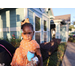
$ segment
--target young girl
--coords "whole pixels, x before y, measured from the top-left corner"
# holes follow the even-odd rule
[[[29,20],[27,17],[27,19],[22,21],[21,24],[21,29],[23,30],[22,35],[23,39],[20,43],[20,44],[19,48],[17,48],[14,54],[11,64],[11,66],[27,66],[27,65],[29,62],[27,58],[27,54],[29,51],[35,54],[39,59],[39,64],[37,65],[43,66],[42,56],[40,51],[40,47],[38,43],[34,40],[32,40],[34,33],[33,26],[30,22],[29,24]]]

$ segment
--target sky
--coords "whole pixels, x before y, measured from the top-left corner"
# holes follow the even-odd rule
[[[64,15],[69,14],[71,14],[71,23],[72,25],[73,21],[75,21],[75,8],[52,8],[54,16]]]

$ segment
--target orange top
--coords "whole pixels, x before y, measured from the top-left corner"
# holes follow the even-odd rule
[[[13,57],[11,64],[11,66],[26,66],[28,62],[27,57],[27,52],[30,51],[35,53],[35,49],[38,48],[40,48],[39,44],[34,40],[32,40],[28,42],[24,40],[23,39],[20,43],[20,44],[19,48],[17,48]]]

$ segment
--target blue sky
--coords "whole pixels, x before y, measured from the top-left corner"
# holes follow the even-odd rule
[[[64,15],[69,14],[71,14],[71,24],[74,20],[75,22],[75,8],[52,8],[54,16]]]

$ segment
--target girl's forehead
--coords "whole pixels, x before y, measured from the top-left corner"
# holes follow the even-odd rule
[[[23,31],[33,31],[31,27],[32,26],[24,26],[23,29]]]

